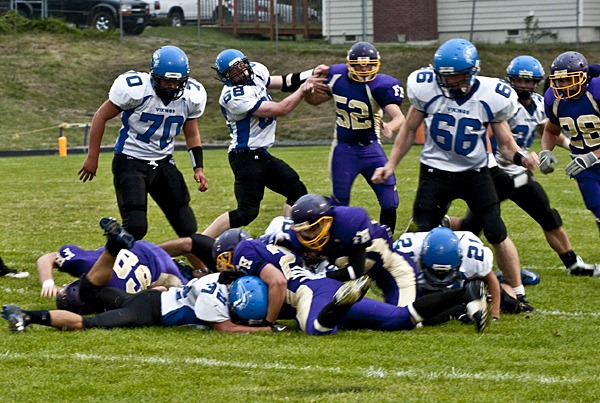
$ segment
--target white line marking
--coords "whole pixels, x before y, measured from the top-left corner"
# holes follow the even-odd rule
[[[490,381],[506,381],[527,383],[552,384],[573,384],[594,381],[598,381],[600,377],[596,376],[574,377],[557,377],[519,372],[518,377],[514,373],[502,372],[469,372],[452,366],[451,371],[442,372],[421,370],[388,369],[377,367],[350,369],[335,367],[314,366],[310,365],[301,367],[293,365],[274,363],[259,363],[228,361],[206,358],[191,358],[187,357],[179,358],[151,357],[125,356],[103,356],[84,353],[64,354],[45,354],[47,355],[14,353],[8,351],[0,355],[0,361],[16,359],[44,359],[52,361],[76,359],[82,361],[115,362],[135,363],[157,365],[172,365],[184,363],[188,365],[195,365],[203,367],[228,367],[269,371],[274,370],[302,371],[320,373],[328,373],[366,376],[372,378],[400,378],[458,380],[464,379]]]

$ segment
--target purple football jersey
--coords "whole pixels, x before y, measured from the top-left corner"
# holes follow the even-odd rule
[[[133,248],[120,250],[113,267],[114,275],[107,285],[131,293],[135,293],[154,285],[173,284],[169,279],[175,277],[179,279],[183,285],[189,281],[183,277],[173,259],[162,249],[146,241],[141,240],[136,242]],[[56,260],[58,270],[68,273],[75,277],[79,277],[90,270],[101,254],[104,249],[103,247],[96,250],[85,250],[77,246],[68,244],[60,247]]]
[[[383,108],[390,104],[400,105],[405,95],[400,81],[390,76],[383,74],[379,74],[370,82],[357,82],[348,77],[348,67],[344,64],[331,65],[328,77],[328,83],[334,98],[337,115],[336,134],[338,141],[353,144],[370,141],[378,141],[383,115]]]

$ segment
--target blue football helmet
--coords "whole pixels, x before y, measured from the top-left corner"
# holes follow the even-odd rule
[[[163,101],[168,102],[178,99],[182,96],[189,77],[189,62],[185,53],[177,47],[173,46],[163,46],[154,52],[150,66],[150,72],[152,85],[156,93]],[[165,80],[176,82],[176,87],[170,86],[162,86],[160,82]]]
[[[239,228],[234,228],[225,231],[215,239],[212,249],[212,254],[215,261],[216,267],[219,272],[224,271],[236,271],[235,267],[232,263],[233,252],[238,244],[242,241],[248,239],[252,239],[249,233]]]
[[[79,297],[80,280],[76,280],[63,286],[57,293],[56,298],[56,305],[59,310],[67,310],[82,315],[90,314],[95,312],[94,308],[84,303]]]
[[[215,69],[217,73],[218,79],[228,86],[233,86],[244,85],[253,80],[253,72],[250,63],[245,55],[241,51],[234,49],[228,49],[221,52],[217,57],[213,69]]]
[[[459,268],[462,262],[462,256],[459,245],[459,240],[457,236],[451,229],[444,227],[436,227],[430,231],[423,241],[420,259],[420,266],[425,279],[429,285],[436,287],[443,288],[450,286],[453,282],[459,278]]]
[[[379,53],[371,43],[367,42],[358,42],[351,47],[347,55],[347,65],[350,77],[353,81],[362,82],[368,82],[374,80],[380,68],[381,61]],[[365,66],[370,66],[365,70]]]
[[[584,92],[587,87],[588,81],[588,73],[589,67],[586,58],[580,53],[573,51],[569,51],[561,54],[552,62],[550,69],[550,86],[557,99],[568,99],[578,97]]]
[[[543,80],[545,72],[541,64],[538,60],[531,56],[523,55],[515,58],[511,61],[506,70],[506,78],[507,80],[515,90],[519,98],[524,99],[530,98],[540,81]],[[525,82],[530,82],[527,84],[523,83]],[[517,78],[519,82],[516,82]]]
[[[462,97],[466,95],[475,81],[476,76],[480,70],[480,62],[477,49],[473,44],[464,39],[451,39],[440,46],[435,53],[432,66],[436,74],[436,79],[446,97],[451,98]],[[464,76],[464,80],[456,81],[457,76]]]
[[[329,231],[333,221],[333,209],[330,203],[325,197],[315,194],[308,194],[299,198],[292,207],[292,218],[294,223],[291,228],[296,232],[298,239],[302,245],[312,250],[320,251],[329,240],[330,236]]]
[[[243,276],[233,282],[229,292],[229,306],[232,317],[235,321],[239,321],[251,324],[261,321],[266,317],[268,302],[268,287],[259,277],[253,276]]]

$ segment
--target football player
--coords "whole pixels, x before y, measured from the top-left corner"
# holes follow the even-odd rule
[[[394,252],[392,237],[388,227],[372,220],[363,208],[351,206],[333,206],[327,198],[314,194],[307,194],[299,199],[292,207],[293,224],[284,237],[274,237],[275,241],[289,248],[301,256],[311,256],[317,259],[325,259],[339,268],[326,276],[342,281],[352,280],[368,275],[382,291],[386,303],[399,306],[405,306],[414,301],[417,295],[415,267],[413,262]]]
[[[600,266],[585,263],[573,250],[568,236],[562,224],[562,219],[558,211],[550,206],[549,199],[541,185],[537,182],[530,171],[509,161],[501,155],[496,146],[495,137],[492,137],[491,145],[496,154],[489,155],[488,165],[500,201],[508,199],[513,201],[533,218],[542,228],[547,242],[558,255],[570,274],[577,275],[595,270],[600,276]],[[519,106],[515,115],[508,120],[514,139],[523,152],[529,148],[538,130],[543,127],[547,120],[543,102],[543,97],[535,92],[538,85],[544,77],[544,69],[538,60],[530,56],[518,56],[511,61],[507,68],[507,79],[518,96]],[[464,221],[452,219],[452,229],[459,229],[479,234],[483,226],[481,220],[469,211]],[[546,173],[551,161],[546,151],[540,154],[540,170]],[[558,143],[561,147],[569,149],[570,140],[560,133]]]
[[[147,200],[148,194],[154,199],[179,237],[187,237],[197,232],[197,221],[189,204],[190,196],[183,176],[176,166],[173,157],[175,137],[183,131],[194,171],[194,179],[199,184],[198,191],[208,190],[208,182],[203,170],[202,144],[197,120],[204,112],[207,96],[203,85],[189,77],[189,63],[186,54],[176,46],[164,46],[155,51],[151,60],[149,73],[133,71],[124,72],[113,82],[108,98],[99,108],[92,119],[88,154],[79,172],[80,180],[85,182],[94,178],[97,172],[100,148],[107,121],[121,114],[122,125],[115,146],[112,168],[117,200],[124,227],[137,239],[143,239],[147,231]]]
[[[22,332],[31,324],[50,326],[63,330],[80,330],[94,328],[134,327],[149,326],[180,326],[184,325],[215,329],[219,331],[241,333],[273,331],[270,326],[251,327],[232,323],[228,303],[238,306],[238,312],[244,316],[244,312],[242,300],[253,300],[253,291],[260,292],[260,288],[249,287],[246,293],[236,296],[239,300],[230,301],[228,283],[220,281],[220,275],[216,273],[191,280],[188,284],[172,288],[164,292],[154,289],[144,290],[135,294],[129,294],[123,291],[106,285],[113,276],[116,258],[121,250],[134,248],[135,240],[117,221],[111,218],[104,218],[99,222],[107,237],[107,242],[104,250],[90,271],[81,277],[79,285],[79,299],[97,313],[93,316],[85,316],[66,310],[23,310],[16,305],[4,304],[2,314],[8,323],[11,332]],[[266,295],[256,295],[256,298],[263,307]],[[263,317],[253,317],[259,322]]]
[[[246,274],[258,277],[265,283],[268,289],[268,305],[264,323],[275,324],[285,301],[287,281],[280,268],[276,267],[267,258],[255,263],[259,266],[252,270],[243,270]],[[240,258],[236,246],[241,244],[247,245],[241,241],[253,239],[245,230],[234,228],[225,231],[220,236],[216,238],[213,248],[213,257],[216,263],[217,270],[221,272],[226,271],[235,271],[236,267],[240,267],[250,263],[244,258]]]
[[[198,257],[210,267],[214,269],[214,262],[212,258],[212,245],[215,240],[200,234],[195,234],[187,238],[180,238],[162,243],[158,246],[142,240],[138,242],[130,249],[122,249],[116,257],[113,276],[107,285],[131,293],[135,293],[152,287],[163,286],[168,288],[185,284],[192,278],[210,272],[206,270],[198,270],[191,268],[181,261],[175,261],[171,256],[178,256],[190,253]],[[59,289],[55,284],[53,276],[54,268],[78,278],[85,273],[89,272],[103,251],[104,247],[94,250],[86,250],[71,244],[60,246],[58,252],[45,253],[36,262],[39,279],[42,285],[41,296],[46,297],[55,297]]]
[[[405,119],[400,107],[404,97],[404,90],[400,81],[390,76],[379,73],[381,58],[375,47],[367,42],[358,42],[349,49],[345,64],[338,64],[330,66],[327,82],[330,88],[329,92],[316,92],[308,94],[305,99],[311,104],[316,105],[333,99],[337,116],[329,166],[332,187],[331,196],[332,204],[349,206],[352,185],[358,175],[362,175],[374,191],[381,208],[379,222],[388,226],[393,234],[396,223],[396,210],[398,206],[398,196],[395,177],[393,174],[382,183],[374,184],[371,179],[374,170],[388,161],[380,142],[380,135],[390,138],[397,132]],[[383,122],[384,115],[390,116],[389,121]]]
[[[219,215],[202,233],[214,238],[229,228],[236,228],[248,225],[258,216],[260,205],[266,188],[284,196],[286,200],[285,214],[289,217],[289,207],[301,196],[307,193],[306,187],[295,170],[284,161],[273,156],[268,150],[274,144],[277,117],[289,114],[301,101],[307,91],[325,91],[328,87],[321,82],[325,79],[310,78],[327,70],[322,66],[299,73],[271,76],[267,67],[260,63],[250,61],[240,50],[228,49],[221,52],[217,57],[213,68],[224,85],[219,99],[219,103],[229,129],[231,140],[228,152],[228,159],[235,178],[234,191],[237,202],[237,209]],[[268,92],[271,88],[293,93],[280,102],[274,102]]]
[[[451,39],[440,46],[434,55],[433,66],[414,71],[409,77],[407,83],[407,93],[411,103],[405,122],[395,140],[388,163],[383,167],[377,169],[372,180],[380,184],[393,175],[395,167],[408,151],[414,142],[417,130],[424,121],[427,132],[425,143],[422,149],[419,185],[413,207],[413,221],[416,231],[425,232],[437,227],[442,220],[451,202],[455,199],[463,199],[474,213],[482,218],[484,235],[494,248],[499,267],[523,303],[533,310],[526,298],[519,271],[520,267],[517,250],[507,234],[505,225],[500,215],[499,201],[487,166],[487,127],[492,125],[500,153],[509,161],[529,169],[536,168],[539,163],[536,153],[524,153],[513,139],[507,120],[515,114],[518,104],[516,95],[510,85],[499,79],[479,76],[480,62],[476,47],[465,39]]]
[[[260,240],[233,238],[241,241],[236,245],[232,243],[227,245],[232,251],[221,250],[231,256],[230,270],[256,276],[266,269],[277,269],[284,275],[287,281],[286,303],[295,309],[295,318],[300,330],[310,335],[323,335],[334,334],[340,329],[370,329],[387,331],[406,330],[414,329],[417,324],[446,310],[450,307],[462,303],[466,304],[469,320],[474,322],[478,331],[483,331],[489,323],[485,287],[480,281],[476,280],[463,288],[425,297],[401,307],[365,297],[371,283],[371,277],[363,276],[346,283],[307,270],[302,259],[297,255],[283,246],[265,243]],[[229,260],[217,257],[217,261]]]
[[[501,309],[501,289],[498,279],[492,270],[493,260],[493,254],[474,233],[466,231],[455,232],[448,228],[442,227],[437,227],[428,232],[405,232],[394,243],[395,250],[412,258],[419,269],[417,282],[420,294],[424,295],[445,290],[449,288],[459,288],[467,281],[479,279],[484,282],[491,297],[491,314],[493,318],[499,318]],[[464,309],[462,303],[458,312],[463,313]]]
[[[551,65],[550,86],[544,96],[544,107],[549,120],[546,124],[542,137],[542,151],[539,155],[553,163],[557,162],[556,157],[551,153],[555,146],[560,143],[561,132],[566,133],[570,139],[570,148],[572,160],[566,167],[566,173],[577,182],[586,207],[594,214],[600,232],[600,166],[598,162],[600,155],[600,143],[597,138],[600,127],[600,77],[590,78],[588,62],[582,54],[573,51],[569,51],[558,55]],[[600,267],[596,266],[593,270],[581,268],[571,270],[571,274],[594,276],[600,276]],[[548,173],[553,171],[550,162],[543,172]]]

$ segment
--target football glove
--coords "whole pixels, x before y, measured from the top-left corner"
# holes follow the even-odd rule
[[[542,150],[539,155],[540,161],[539,169],[543,174],[547,174],[552,173],[555,169],[552,164],[556,164],[558,161],[551,151],[547,150]]]
[[[584,170],[590,167],[598,161],[598,157],[592,152],[581,155],[576,155],[570,154],[573,159],[567,166],[565,170],[567,175],[571,177],[575,176]]]
[[[254,327],[267,327],[267,326],[271,328],[272,332],[276,332],[276,333],[284,331],[287,327],[287,326],[280,324],[277,322],[270,322],[265,319],[261,319],[263,320],[250,320],[248,321],[248,325]]]
[[[229,271],[221,271],[218,279],[218,283],[229,285],[239,278],[246,275],[243,271],[231,271],[227,270]]]

